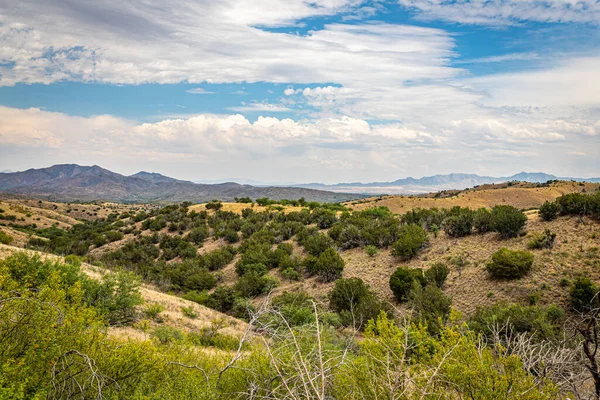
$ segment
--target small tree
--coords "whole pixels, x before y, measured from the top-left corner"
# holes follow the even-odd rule
[[[425,246],[427,242],[427,234],[421,226],[414,224],[403,225],[399,230],[397,241],[392,246],[392,254],[402,260],[408,260],[416,256],[421,248]]]
[[[546,201],[545,203],[540,206],[539,213],[540,217],[545,221],[550,221],[556,218],[560,210],[560,208],[559,203]]]
[[[473,225],[477,232],[481,234],[485,233],[493,229],[492,222],[492,215],[491,211],[486,208],[480,208],[474,212],[473,221]]]
[[[502,238],[508,238],[517,236],[523,229],[527,221],[527,217],[521,210],[509,205],[497,205],[492,210],[492,224],[494,231],[498,232]]]
[[[322,253],[318,258],[315,265],[316,274],[325,282],[330,282],[335,280],[341,277],[343,269],[345,264],[343,259],[339,255],[333,248],[329,248]]]
[[[422,285],[426,283],[422,270],[420,268],[412,269],[405,267],[398,267],[390,277],[389,284],[391,290],[398,301],[401,302],[408,300],[410,292],[415,281]]]
[[[450,211],[450,215],[444,219],[443,224],[444,229],[447,235],[453,237],[463,237],[471,234],[473,225],[473,213],[469,208],[453,207]]]
[[[430,334],[437,335],[447,320],[451,309],[451,301],[450,297],[446,296],[442,290],[436,286],[430,285],[423,287],[414,281],[409,298],[409,305],[416,313],[418,318],[424,322]]]
[[[444,264],[440,263],[436,263],[427,270],[425,272],[425,278],[427,282],[433,284],[439,288],[442,288],[444,284],[449,273],[449,268]]]
[[[383,303],[378,300],[376,296],[364,282],[359,278],[339,279],[328,296],[331,309],[340,315],[343,324],[347,326],[351,326],[356,329],[363,329],[369,320],[374,319],[383,311],[387,310]]]
[[[594,283],[588,277],[578,277],[573,283],[573,285],[570,290],[570,302],[573,309],[579,312],[588,312],[595,307],[593,303],[598,303],[597,295],[598,289]]]
[[[492,277],[498,279],[516,279],[525,276],[530,270],[533,264],[534,258],[533,254],[527,251],[511,250],[506,248],[502,248],[493,254],[491,262],[487,264],[486,268]]]

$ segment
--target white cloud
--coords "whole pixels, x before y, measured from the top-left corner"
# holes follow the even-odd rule
[[[257,177],[303,181],[349,181],[383,179],[394,179],[420,170],[420,175],[464,170],[501,175],[523,169],[539,168],[558,173],[554,154],[564,154],[566,146],[580,172],[585,165],[591,175],[593,170],[577,152],[600,157],[600,135],[586,136],[573,127],[583,125],[583,121],[517,119],[513,117],[465,120],[436,125],[432,123],[370,123],[362,119],[345,116],[321,118],[309,121],[296,121],[286,118],[260,117],[253,123],[240,114],[226,116],[200,115],[148,123],[139,123],[109,116],[77,117],[36,109],[24,110],[0,107],[0,157],[14,169],[68,162],[96,163],[109,168],[152,169],[188,179],[200,179],[200,172],[213,178],[237,176]]]
[[[291,109],[285,106],[277,104],[261,103],[251,103],[249,104],[244,104],[240,106],[229,107],[228,109],[233,111],[242,112],[282,112],[291,111]]]
[[[467,24],[506,25],[510,25],[525,21],[565,23],[574,22],[600,24],[600,3],[596,0],[468,0],[461,1],[449,0],[399,0],[399,4],[416,11],[421,18],[429,20],[438,19]]]
[[[194,88],[192,89],[186,90],[187,93],[194,94],[198,94],[202,95],[207,94],[214,94],[215,92],[208,91],[202,88]]]

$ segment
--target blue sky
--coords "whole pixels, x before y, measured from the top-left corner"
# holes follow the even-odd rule
[[[307,2],[301,0],[229,1],[112,1],[76,4],[58,0],[47,2],[28,1],[0,6],[0,169],[16,170],[69,162],[100,165],[126,174],[147,169],[190,180],[251,179],[260,181],[299,182],[377,181],[453,172],[505,175],[527,169],[574,176],[600,176],[600,132],[600,3],[594,0],[494,1],[407,0],[389,1],[331,0]]]

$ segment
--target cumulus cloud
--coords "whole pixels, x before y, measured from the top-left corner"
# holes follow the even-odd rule
[[[371,123],[363,119],[350,117],[325,117],[313,120],[297,121],[287,118],[261,117],[252,122],[242,115],[199,115],[186,118],[167,119],[150,123],[139,123],[109,116],[76,117],[34,108],[24,110],[0,107],[0,155],[16,168],[47,165],[52,163],[81,161],[87,163],[98,163],[107,167],[124,165],[131,169],[154,169],[165,172],[172,168],[174,176],[197,180],[203,174],[212,178],[239,176],[242,170],[246,176],[268,176],[282,181],[291,176],[300,181],[370,180],[374,169],[382,179],[394,179],[418,168],[423,174],[456,171],[465,169],[482,173],[507,173],[529,168],[552,159],[552,154],[568,150],[573,158],[584,164],[586,159],[577,153],[598,155],[600,136],[584,136],[574,127],[586,125],[581,121],[551,120],[480,119],[456,121],[438,125],[418,123]],[[29,159],[23,154],[38,154]]]

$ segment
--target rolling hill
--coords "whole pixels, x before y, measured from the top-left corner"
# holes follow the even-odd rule
[[[30,169],[25,171],[10,173],[0,173],[0,192],[25,195],[37,198],[56,201],[94,201],[98,200],[137,203],[150,202],[179,202],[183,201],[204,202],[214,199],[231,202],[235,197],[249,197],[254,198],[267,197],[273,199],[297,199],[303,197],[308,201],[331,202],[348,201],[362,196],[354,194],[336,193],[321,190],[293,187],[257,187],[229,182],[218,184],[199,184],[175,179],[154,173],[142,172],[129,176],[122,175],[97,166],[82,166],[74,164],[63,164],[40,169]]]

